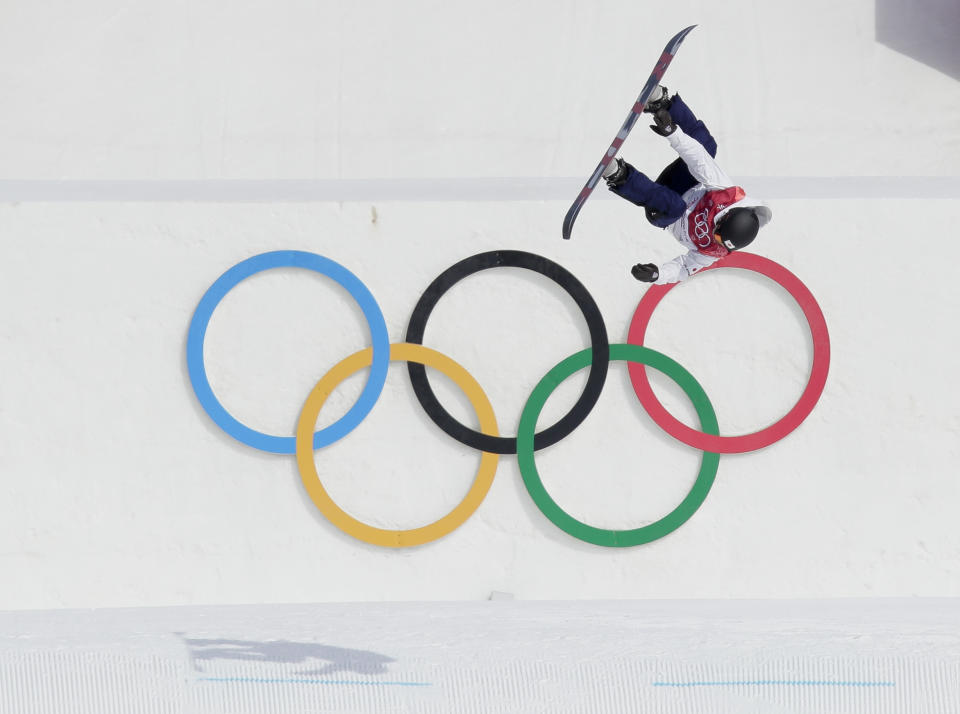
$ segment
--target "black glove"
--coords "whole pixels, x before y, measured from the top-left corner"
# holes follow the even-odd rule
[[[658,279],[659,275],[657,266],[653,264],[636,264],[631,268],[631,273],[635,279],[644,282],[654,282]]]
[[[673,121],[668,109],[661,109],[654,113],[653,118],[655,124],[650,126],[653,131],[658,134],[665,137],[670,136],[676,129],[676,125]]]

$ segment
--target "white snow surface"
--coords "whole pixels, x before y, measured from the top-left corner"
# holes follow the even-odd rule
[[[960,584],[960,384],[954,216],[960,214],[960,26],[956,1],[834,0],[641,3],[279,0],[241,3],[92,0],[82,3],[5,3],[0,28],[0,611],[0,711],[31,712],[554,712],[960,712],[957,669]],[[533,505],[514,456],[501,456],[491,490],[467,523],[435,543],[395,551],[362,543],[334,527],[309,500],[293,457],[262,453],[232,440],[211,421],[192,393],[184,354],[190,317],[207,288],[232,265],[266,250],[304,250],[334,259],[359,277],[378,300],[392,342],[402,342],[413,307],[432,280],[455,262],[484,251],[511,249],[541,254],[572,272],[596,299],[612,342],[622,342],[645,289],[629,276],[630,265],[673,258],[679,247],[632,206],[599,189],[580,214],[571,242],[559,238],[563,215],[614,136],[670,34],[697,23],[664,79],[707,122],[719,143],[720,166],[773,209],[773,220],[750,249],[785,266],[808,286],[826,316],[832,351],[827,386],[813,413],[789,436],[758,452],[724,456],[704,506],[669,537],[625,550],[588,545],[559,530]],[[371,341],[364,317],[346,291],[321,276],[287,268],[251,277],[227,295],[209,322],[204,358],[211,385],[228,410],[254,429],[292,436],[305,397],[330,367]],[[749,433],[772,423],[793,406],[808,379],[814,349],[802,313],[782,287],[751,273],[720,269],[696,276],[662,301],[645,341],[694,373],[715,406],[723,436]],[[502,434],[513,435],[532,388],[552,366],[590,343],[575,303],[550,280],[515,268],[473,275],[447,292],[430,317],[424,343],[461,363],[487,391]],[[663,517],[693,485],[702,454],[664,434],[637,404],[623,365],[612,365],[600,400],[579,429],[535,458],[547,490],[574,517],[604,529],[634,528]],[[445,515],[469,489],[480,455],[441,433],[419,407],[402,364],[393,364],[375,409],[354,432],[314,456],[324,487],[348,513],[384,529],[415,528]],[[652,175],[673,158],[672,150],[640,121],[620,154]],[[542,413],[541,428],[571,407],[587,379],[581,372],[559,386]],[[346,413],[364,384],[357,374],[335,391],[318,419],[323,427]],[[694,425],[691,405],[668,379],[653,376],[653,387],[671,413]],[[461,421],[474,418],[456,386],[432,377],[440,401]]]
[[[265,714],[274,712],[441,713],[581,712],[616,714],[623,712],[801,714],[903,713],[952,714],[960,704],[960,612],[956,601],[932,599],[820,601],[665,601],[524,602],[502,599],[470,603],[387,603],[176,608],[0,613],[0,679],[0,707],[3,711],[120,713]]]

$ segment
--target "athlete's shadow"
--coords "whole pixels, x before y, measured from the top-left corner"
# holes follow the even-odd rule
[[[229,660],[270,663],[315,665],[295,672],[301,676],[322,676],[340,672],[370,675],[387,674],[387,664],[397,660],[374,652],[336,647],[316,643],[294,642],[282,640],[258,641],[223,639],[192,639],[184,637],[183,641],[189,646],[194,668],[199,671],[205,671],[200,663],[215,660]]]

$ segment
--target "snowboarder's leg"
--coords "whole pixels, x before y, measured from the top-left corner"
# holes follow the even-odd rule
[[[717,143],[710,133],[704,122],[698,119],[677,93],[670,100],[669,111],[672,119],[686,134],[701,143],[710,155],[715,158],[717,151]]]
[[[685,163],[682,159],[678,158],[666,167],[656,179],[656,183],[663,185],[681,196],[687,191],[695,186],[698,182],[690,173]]]
[[[674,122],[690,137],[701,143],[711,156],[715,158],[717,151],[717,144],[703,121],[699,120],[678,94],[674,94],[670,99],[665,99],[661,102],[666,105]],[[682,159],[678,158],[666,167],[657,178],[656,182],[681,195],[698,183],[690,173]]]
[[[667,88],[662,85],[658,85],[645,106],[644,113],[655,113],[660,109],[667,109],[675,124],[679,126],[683,131],[703,145],[711,156],[715,158],[717,150],[717,144],[704,123],[697,118],[679,95],[675,94],[671,97]]]
[[[644,174],[625,162],[619,162],[622,168],[608,178],[608,185],[611,191],[637,205],[645,208],[648,220],[654,225],[662,228],[668,226],[682,216],[686,207],[681,195],[665,185],[653,181]]]

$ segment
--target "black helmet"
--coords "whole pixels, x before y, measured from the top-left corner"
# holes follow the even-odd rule
[[[759,230],[759,220],[755,212],[749,208],[731,208],[721,220],[715,231],[720,237],[725,247],[729,250],[734,251],[745,247],[753,241]]]

